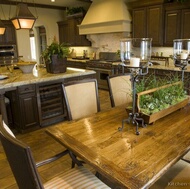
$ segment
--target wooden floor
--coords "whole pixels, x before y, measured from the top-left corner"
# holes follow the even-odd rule
[[[38,161],[42,160],[64,150],[64,147],[62,146],[45,133],[45,129],[48,127],[46,127],[26,134],[16,134],[16,137],[26,143],[31,147],[33,154],[35,160]],[[71,162],[70,157],[67,155],[65,156],[59,160],[52,163],[39,168],[40,176],[41,176],[43,181],[44,181],[48,180],[57,174],[58,174],[64,170],[67,170],[71,168]],[[2,147],[0,143],[0,189],[18,189],[14,178],[7,161]],[[111,107],[110,105],[110,101],[108,91],[103,90],[99,90],[99,94],[101,107],[101,111]],[[89,168],[93,171],[90,167]],[[87,166],[89,165],[84,165]]]
[[[45,133],[45,129],[48,127],[46,127],[26,134],[16,134],[16,137],[26,143],[31,147],[35,161],[39,161],[64,150],[64,147],[62,146]],[[40,175],[42,179],[44,182],[55,176],[64,170],[69,170],[71,167],[71,162],[70,157],[67,155],[55,162],[44,166],[39,168]],[[2,147],[0,143],[0,189],[18,189],[14,178],[10,169],[9,165],[7,161]],[[108,91],[100,90],[99,89],[100,102],[101,106],[101,110],[105,110],[111,107],[110,104],[109,96]],[[173,171],[174,175],[178,171],[180,170],[180,174],[185,175],[189,175],[189,170],[183,161],[181,165],[179,165],[176,169],[174,165]],[[158,183],[152,187],[151,188],[151,189],[155,189],[172,188],[171,186],[164,187],[168,184]],[[84,165],[90,168],[93,172],[93,169],[87,165]],[[111,187],[113,188],[117,188],[117,185],[116,187],[112,187],[112,183],[111,182]],[[176,186],[175,189],[180,188],[182,188]],[[190,186],[190,181],[188,186],[189,188]],[[189,154],[189,159],[190,157],[190,152]],[[185,188],[187,187],[182,187],[183,188],[187,189]],[[167,173],[166,176],[167,178]]]

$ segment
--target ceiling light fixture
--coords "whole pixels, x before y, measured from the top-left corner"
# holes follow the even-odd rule
[[[16,15],[15,17],[11,18],[11,20],[14,26],[17,30],[20,29],[32,29],[33,26],[36,20],[36,19],[32,14],[28,8],[27,4],[21,3],[20,2],[17,6]]]
[[[0,19],[0,35],[3,35],[5,33],[5,29],[6,29],[2,21]]]

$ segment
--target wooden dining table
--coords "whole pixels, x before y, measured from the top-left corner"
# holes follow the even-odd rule
[[[85,162],[93,167],[96,171],[122,188],[138,189],[143,188],[148,188],[154,184],[164,173],[190,150],[190,105],[188,104],[183,108],[172,113],[158,120],[152,124],[139,128],[140,135],[136,135],[135,132],[136,127],[131,123],[125,123],[124,129],[120,131],[117,129],[122,126],[122,121],[128,117],[128,112],[126,112],[125,106],[115,107],[105,111],[102,111],[91,116],[78,120],[59,123],[46,129],[47,133],[68,149],[72,151],[75,155],[79,157]]]

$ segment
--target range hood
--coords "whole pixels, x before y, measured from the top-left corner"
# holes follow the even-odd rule
[[[86,14],[82,22],[79,26],[79,33],[80,35],[104,33],[123,32],[131,32],[131,16],[128,10],[124,0],[93,0],[93,1]]]

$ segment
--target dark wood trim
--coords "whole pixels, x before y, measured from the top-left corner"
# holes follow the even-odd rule
[[[148,0],[143,0],[139,1],[134,1],[126,4],[130,6],[128,7],[135,8],[140,7],[144,7],[154,5],[163,4],[164,2],[164,0],[156,0],[152,1]]]
[[[165,3],[164,6],[165,10],[181,9],[185,9],[190,8],[190,2],[186,2],[182,3],[178,2],[174,2],[172,3]]]
[[[42,8],[55,9],[62,10],[66,10],[67,7],[56,6],[48,5],[33,3],[29,3],[28,1],[26,4],[30,7]],[[18,1],[4,0],[0,0],[0,4],[11,5],[17,5],[18,3]]]
[[[174,7],[177,8],[188,8],[190,6],[190,2],[188,1],[186,1],[182,3],[174,1],[175,2],[167,2],[164,0],[156,0],[152,1],[148,0],[143,0],[139,1],[133,1],[126,4],[131,8],[134,8],[143,7],[155,5],[161,4],[165,6],[165,7],[174,8]]]

